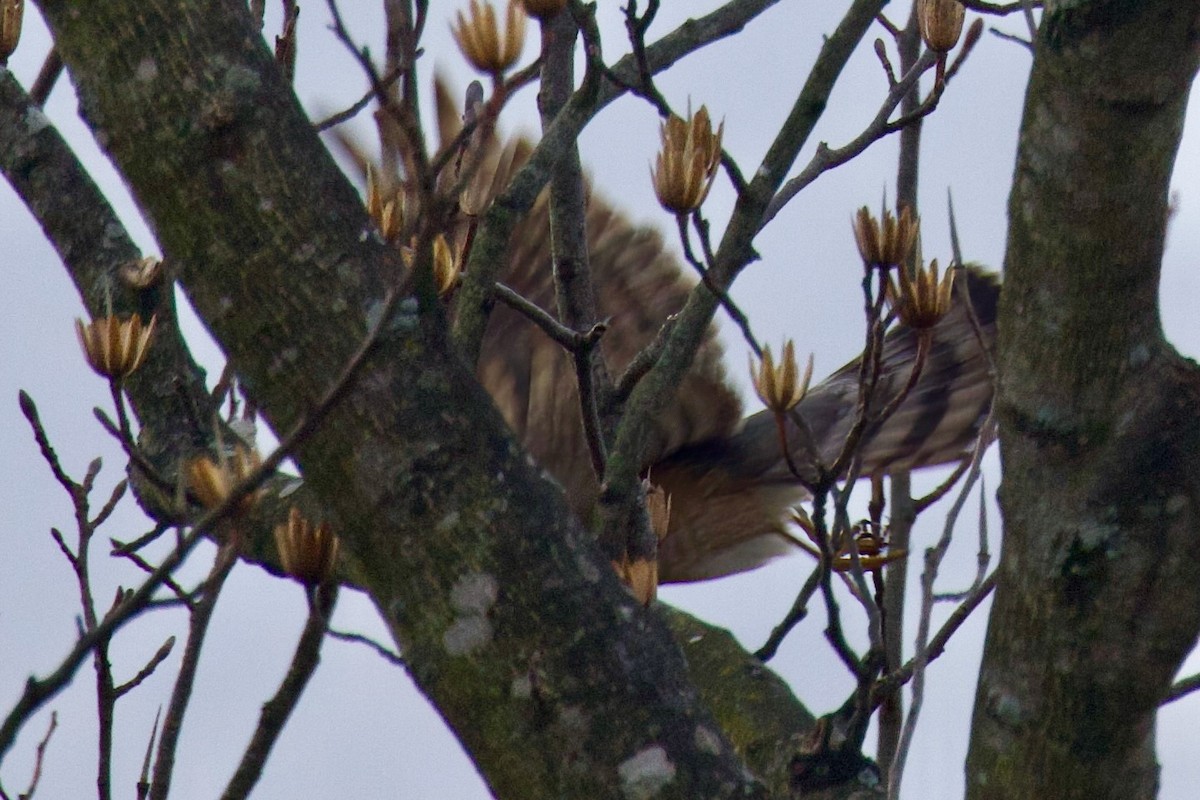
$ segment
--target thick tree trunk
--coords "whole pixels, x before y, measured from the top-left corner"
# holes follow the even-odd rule
[[[1000,321],[998,406],[1004,476],[1000,496],[1005,525],[1000,581],[993,607],[976,701],[967,770],[969,798],[1149,798],[1156,794],[1157,772],[1153,746],[1155,711],[1200,629],[1200,372],[1164,342],[1157,312],[1158,279],[1168,213],[1168,188],[1198,54],[1200,3],[1155,0],[1148,2],[1049,2],[1037,44],[1010,204],[1010,229]]]

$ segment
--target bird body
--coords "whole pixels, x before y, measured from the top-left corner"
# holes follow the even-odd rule
[[[715,328],[710,328],[693,364],[651,429],[644,471],[671,498],[669,528],[659,545],[658,568],[661,583],[706,580],[751,569],[796,549],[788,529],[791,508],[808,497],[784,457],[774,414],[765,410],[743,419],[742,402],[727,378]],[[964,271],[970,308],[960,299],[932,330],[928,354],[919,380],[890,417],[865,429],[860,446],[863,476],[953,462],[969,451],[991,404],[992,384],[987,350],[993,345],[999,285],[994,276],[974,268]],[[485,336],[477,374],[526,448],[563,487],[570,504],[586,520],[600,491],[583,432],[573,357],[516,311],[497,305]],[[635,226],[593,193],[587,209],[589,256],[600,318],[608,320],[600,349],[612,374],[620,374],[686,300],[693,286],[656,231]],[[853,424],[859,402],[859,362],[857,358],[812,388],[798,406],[824,465],[833,464]],[[507,270],[502,281],[551,314],[556,309],[545,200],[539,201],[514,233]],[[916,359],[918,333],[899,325],[885,337],[877,396],[886,400],[900,392]],[[788,422],[788,440],[797,466],[814,478],[817,470],[800,442],[800,430]]]
[[[658,572],[661,582],[698,581],[749,570],[795,548],[788,527],[791,509],[808,495],[785,458],[774,413],[763,411],[743,419],[742,401],[726,377],[721,346],[711,325],[687,373],[652,426],[645,447],[645,473],[672,498],[669,527],[659,546]],[[999,288],[996,278],[973,268],[965,271],[968,303],[960,299],[932,329],[927,359],[918,380],[892,415],[865,428],[860,442],[861,476],[952,462],[968,452],[988,411],[993,391],[990,361]],[[490,317],[477,364],[477,376],[531,456],[562,486],[569,503],[581,519],[589,519],[600,489],[583,431],[574,358],[522,314],[498,303]],[[610,374],[619,375],[683,305],[695,285],[655,230],[634,224],[597,194],[589,194],[586,215],[589,260],[599,318],[608,321],[599,347]],[[514,230],[501,282],[552,315],[557,310],[545,192]],[[811,389],[796,409],[812,435],[812,443],[824,466],[834,463],[856,418],[859,405],[859,361],[854,360]],[[494,134],[475,144],[482,156],[480,171],[465,194],[477,211],[490,202],[527,158],[532,146],[522,139],[501,143]],[[918,333],[899,324],[885,336],[877,392],[880,406],[902,389],[916,360]],[[445,147],[461,129],[461,116],[443,82],[436,85],[440,139]],[[801,474],[817,475],[811,448],[801,447],[800,429],[787,422],[788,447]],[[353,142],[342,139],[347,151],[365,165],[366,160]]]

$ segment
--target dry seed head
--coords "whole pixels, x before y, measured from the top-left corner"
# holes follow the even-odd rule
[[[647,510],[651,528],[660,543],[668,534],[671,509],[671,498],[661,486],[653,485],[648,481],[644,482]]]
[[[919,229],[919,221],[914,219],[909,208],[905,206],[901,211],[898,218],[887,212],[884,215],[881,236],[883,263],[894,266],[903,265],[908,258],[915,244]]]
[[[954,48],[960,37],[964,21],[965,9],[959,0],[918,0],[918,21],[922,37],[927,47],[937,53],[946,53]]]
[[[954,271],[949,269],[939,282],[938,264],[935,258],[927,267],[918,267],[911,277],[907,269],[898,269],[899,287],[891,276],[888,276],[888,298],[903,323],[917,330],[933,327],[949,310],[951,305]]]
[[[898,218],[888,211],[884,212],[882,224],[875,219],[865,205],[856,214],[852,221],[855,241],[865,266],[886,269],[903,264],[913,249],[919,229],[919,221],[914,220],[907,206],[903,208]]]
[[[524,11],[530,16],[545,21],[558,14],[566,6],[566,0],[521,0]]]
[[[791,510],[792,521],[802,529],[808,537],[815,542],[817,538],[815,526],[811,518],[802,506],[794,506]]]
[[[863,206],[856,213],[852,221],[852,226],[857,247],[864,265],[871,266],[882,263],[882,249],[880,241],[880,233],[878,224],[867,207]]]
[[[642,559],[630,562],[626,556],[621,562],[611,562],[618,577],[625,586],[629,588],[637,600],[647,607],[651,604],[656,597],[658,581],[658,566],[656,560]]]
[[[804,397],[808,390],[813,368],[813,359],[810,355],[804,375],[800,377],[792,340],[787,340],[784,345],[780,364],[776,366],[769,347],[764,347],[760,366],[756,371],[752,358],[750,362],[750,370],[756,393],[768,409],[778,414],[786,413],[793,409]]]
[[[162,279],[163,269],[162,261],[152,256],[131,261],[124,264],[120,267],[118,273],[121,280],[128,286],[134,289],[143,290],[159,283]]]
[[[471,217],[479,217],[485,212],[491,201],[492,177],[488,172],[486,165],[480,165],[471,179],[459,194],[459,206],[464,215]]]
[[[448,242],[444,234],[438,234],[433,243],[433,266],[435,283],[440,297],[446,297],[457,285],[461,269],[461,259]]]
[[[80,319],[76,319],[77,335],[87,361],[96,373],[110,380],[122,380],[132,374],[144,363],[156,322],[156,316],[151,318],[149,325],[144,326],[139,315],[135,314],[123,321],[114,316],[103,317],[86,324]]]
[[[464,16],[462,11],[457,12],[455,24],[451,26],[453,36],[463,55],[477,70],[498,77],[515,64],[523,49],[526,17],[518,0],[508,0],[504,34],[501,38],[495,9],[489,1],[471,0],[469,18]]]
[[[378,220],[382,209],[382,200],[374,168],[369,162],[366,166],[366,205],[368,213],[373,219]]]
[[[24,6],[24,0],[0,0],[0,65],[4,65],[15,50],[18,44],[21,32]]]
[[[394,241],[401,231],[404,222],[403,191],[397,191],[390,197],[386,197],[380,188],[374,169],[368,163],[367,168],[367,190],[366,205],[368,212],[384,239],[388,241]]]
[[[221,505],[241,481],[257,469],[261,462],[258,452],[237,444],[231,454],[221,458],[220,463],[216,463],[207,456],[198,456],[187,463],[186,473],[189,490],[206,509],[212,509]],[[239,514],[247,512],[257,500],[259,492],[251,492],[240,500],[233,512]]]
[[[714,134],[707,108],[702,105],[697,112],[686,120],[673,115],[660,126],[662,147],[651,175],[657,198],[664,208],[676,214],[691,213],[704,202],[714,181],[721,154],[721,142],[723,134],[723,121]]]
[[[314,526],[302,516],[296,507],[291,507],[286,523],[274,527],[274,538],[284,573],[309,586],[327,583],[333,576],[340,548],[340,542],[327,521]]]
[[[380,233],[386,241],[392,241],[398,236],[403,225],[403,213],[398,203],[398,197],[386,201],[383,205],[378,222]]]

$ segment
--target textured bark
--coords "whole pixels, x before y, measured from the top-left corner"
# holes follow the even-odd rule
[[[763,792],[697,697],[678,646],[657,614],[644,612],[621,589],[593,543],[567,512],[561,495],[522,455],[487,398],[453,353],[439,307],[429,296],[402,299],[358,378],[296,455],[308,484],[338,527],[357,577],[385,613],[418,685],[437,705],[498,795],[510,797],[617,796],[706,797],[753,796]],[[81,110],[122,172],[187,293],[277,431],[287,431],[308,412],[364,338],[396,273],[395,254],[375,239],[358,196],[330,161],[243,11],[232,3],[47,3],[41,5],[79,94]]]
[[[1157,309],[1158,282],[1168,210],[1168,187],[1197,61],[1200,3],[1157,0],[1150,2],[1061,2],[1047,5],[1026,102],[1010,206],[1010,227],[1000,325],[998,408],[1004,476],[1000,495],[1006,535],[976,702],[967,771],[969,798],[1147,798],[1156,795],[1157,771],[1153,748],[1155,711],[1200,629],[1200,562],[1195,555],[1200,513],[1200,372],[1163,340]]]

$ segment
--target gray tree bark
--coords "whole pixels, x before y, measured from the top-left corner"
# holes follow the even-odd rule
[[[1010,202],[1010,226],[1000,318],[998,406],[1003,474],[1000,498],[1005,526],[1000,579],[992,612],[976,701],[967,770],[969,798],[1149,798],[1156,794],[1158,772],[1153,751],[1155,712],[1200,628],[1200,413],[1200,371],[1163,340],[1157,307],[1159,273],[1168,219],[1168,188],[1197,61],[1200,3],[1171,0],[1136,2],[1048,2],[1037,42]]]

